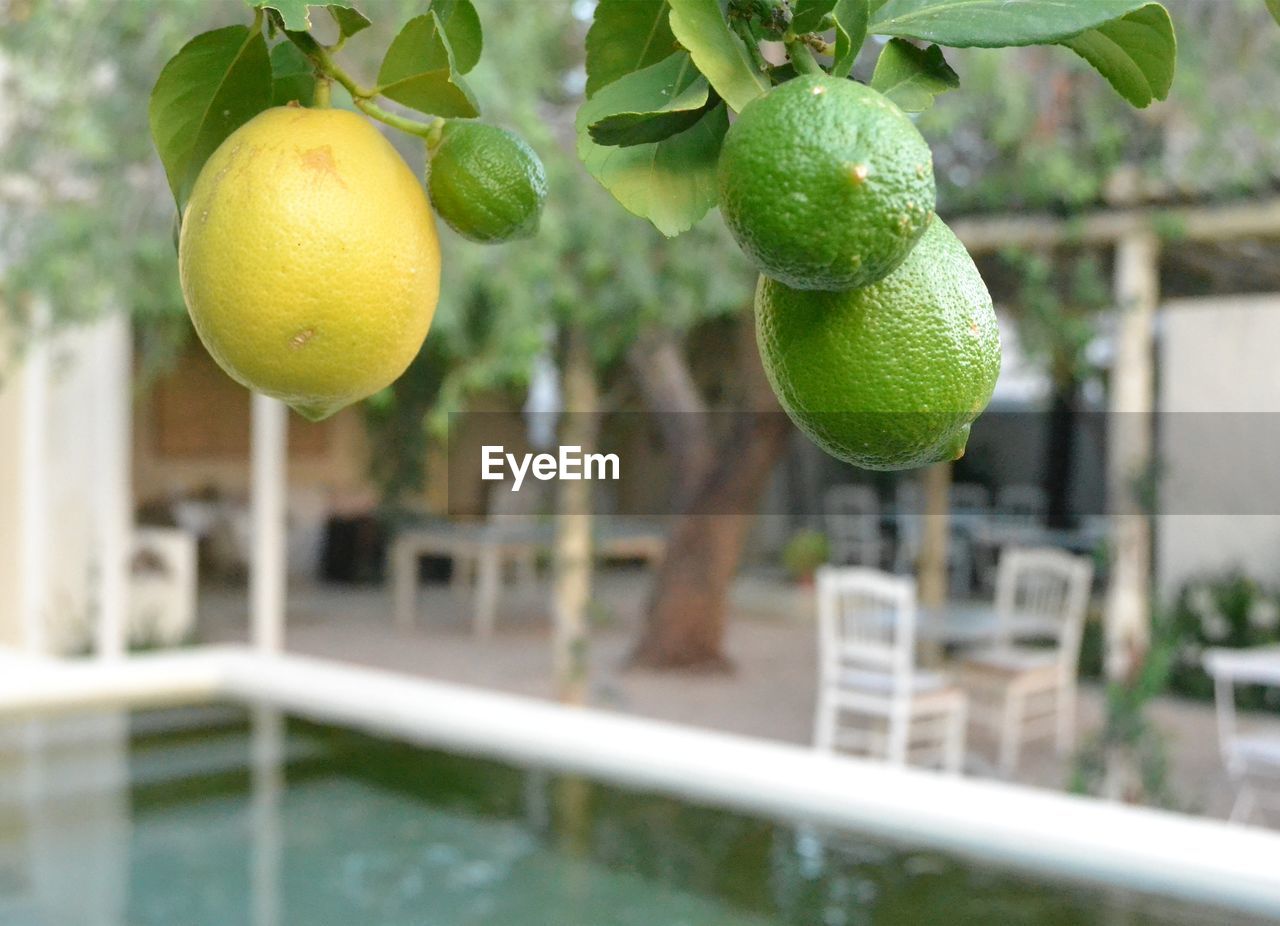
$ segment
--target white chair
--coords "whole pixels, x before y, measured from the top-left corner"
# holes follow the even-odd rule
[[[914,581],[871,569],[823,567],[817,575],[819,652],[819,677],[815,732],[815,748],[826,751],[850,751],[881,757],[900,766],[910,760],[939,763],[947,772],[959,772],[963,763],[966,710],[965,694],[939,674],[916,671],[914,650],[916,609]]]
[[[192,534],[179,528],[144,527],[135,529],[131,565],[128,626],[127,630],[129,643],[134,646],[174,646],[188,641],[194,633],[196,617],[197,557],[196,539]]]
[[[1224,764],[1236,788],[1236,797],[1230,815],[1232,821],[1247,822],[1259,808],[1280,811],[1280,734],[1244,727],[1238,722],[1235,699],[1236,686],[1246,684],[1280,687],[1280,646],[1273,645],[1246,649],[1212,649],[1205,654],[1204,663],[1215,684],[1215,698],[1220,748]]]
[[[874,489],[868,486],[842,485],[831,488],[824,496],[824,518],[830,549],[831,562],[838,565],[855,565],[879,568],[881,560],[880,509],[879,500]]]
[[[964,655],[960,668],[960,681],[971,699],[973,724],[996,735],[998,742],[998,766],[1005,775],[1014,773],[1022,743],[1053,733],[1059,753],[1068,750],[1073,744],[1079,652],[1094,570],[1090,559],[1050,548],[1008,548],[1003,552],[997,570],[995,607],[998,625],[995,646]],[[1036,646],[1019,645],[1018,640],[1043,640],[1049,645]]]

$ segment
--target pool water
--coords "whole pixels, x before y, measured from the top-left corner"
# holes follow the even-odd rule
[[[0,726],[0,924],[6,926],[669,926],[919,926],[923,924],[1107,924],[1244,924],[1241,916],[1108,889],[1051,882],[992,869],[953,857],[771,822],[564,776],[417,748],[346,730],[227,707],[32,721]]]

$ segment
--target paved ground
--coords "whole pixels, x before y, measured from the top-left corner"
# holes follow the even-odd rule
[[[625,656],[643,606],[647,582],[645,572],[613,569],[597,583],[597,616],[591,643],[591,701],[597,706],[660,719],[797,743],[809,743],[814,705],[815,654],[811,602],[803,592],[757,579],[742,579],[736,589],[728,649],[737,669],[732,674],[706,675],[642,672],[624,669]],[[507,592],[501,606],[498,632],[489,640],[475,640],[467,622],[467,599],[445,586],[425,586],[421,595],[418,626],[409,632],[392,627],[389,592],[380,589],[296,584],[290,588],[288,646],[293,651],[537,697],[551,696],[549,623],[546,585]],[[1214,714],[1208,705],[1165,699],[1155,704],[1150,715],[1167,739],[1173,792],[1181,806],[1192,812],[1225,818],[1234,796],[1219,759]],[[201,591],[200,634],[208,642],[242,641],[246,635],[245,589],[208,588]],[[1058,758],[1048,744],[1028,746],[1016,780],[1041,787],[1063,788],[1069,778],[1072,760]],[[1088,687],[1081,691],[1080,732],[1085,737],[1098,726],[1102,708],[1101,691]],[[1280,717],[1258,721],[1280,732]]]

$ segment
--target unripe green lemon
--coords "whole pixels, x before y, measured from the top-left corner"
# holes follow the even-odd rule
[[[962,456],[970,424],[989,403],[1000,368],[1001,356],[998,329],[991,298],[970,256],[949,228],[936,218],[902,265],[885,279],[860,289],[836,293],[793,289],[766,277],[760,278],[756,298],[757,337],[764,367],[781,404],[798,427],[830,454],[865,469],[886,470],[911,468]]]
[[[931,150],[909,118],[885,96],[855,81],[814,74],[788,81],[747,105],[726,135],[717,170],[721,213],[739,245],[764,274],[796,289],[837,291],[861,287],[882,279],[902,262],[928,226],[936,204]]]
[[[537,155],[523,139],[499,127],[478,123],[452,122],[445,128],[441,141],[432,154],[427,185],[431,202],[439,216],[460,235],[480,243],[495,243],[531,236],[537,229],[547,190],[545,171]]]
[[[418,179],[388,141],[362,116],[343,110],[281,107],[264,111],[236,130],[217,148],[202,169],[185,210],[179,236],[179,264],[182,289],[194,326],[209,353],[230,376],[248,387],[284,401],[308,419],[320,419],[391,384],[417,354],[431,323],[439,292],[440,254],[434,219]]]

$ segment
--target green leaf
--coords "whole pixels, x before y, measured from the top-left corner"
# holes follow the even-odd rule
[[[1280,0],[1265,0],[1267,7],[1278,24],[1280,24]]]
[[[792,30],[798,34],[814,32],[820,29],[822,20],[827,14],[832,12],[836,4],[836,0],[795,0],[791,25]]]
[[[1060,42],[1076,52],[1093,66],[1123,98],[1136,107],[1143,108],[1156,99],[1162,100],[1167,97],[1173,81],[1176,59],[1176,39],[1172,22],[1166,9],[1158,4],[1152,4]]]
[[[746,47],[730,28],[717,0],[670,0],[670,27],[676,38],[690,53],[694,62],[716,91],[734,111],[738,111],[770,88],[770,81],[753,63]]]
[[[163,68],[150,97],[149,118],[152,136],[180,211],[184,206],[204,162],[229,134],[256,114],[270,107],[272,99],[272,67],[263,33],[244,26],[233,26],[201,34],[185,45]]]
[[[888,0],[875,13],[869,28],[872,33],[932,42],[951,47],[1005,47],[1055,43],[1125,15],[1144,6],[1160,6],[1150,0]]]
[[[894,38],[882,50],[870,83],[871,87],[884,94],[906,112],[914,113],[921,112],[931,107],[936,96],[959,86],[959,77],[947,63],[940,48],[936,44],[922,49],[903,39]]]
[[[381,65],[378,77],[378,91],[389,98],[424,113],[448,117],[474,118],[479,115],[479,108],[474,96],[458,74],[446,34],[436,13],[432,11],[410,20],[392,42]]]
[[[726,105],[718,104],[687,130],[654,143],[624,147],[605,147],[593,143],[588,127],[618,113],[636,112],[648,105],[647,89],[631,78],[610,83],[582,105],[577,116],[578,152],[588,172],[600,182],[625,209],[652,222],[665,236],[674,236],[690,228],[716,204],[716,167],[723,138],[729,127]]]
[[[871,32],[959,47],[996,47],[1062,43],[1084,57],[1130,102],[1143,107],[1155,99],[1165,99],[1172,84],[1176,58],[1176,39],[1170,16],[1162,4],[1148,0],[911,0],[888,0],[873,17]]]
[[[668,21],[669,11],[667,0],[599,0],[586,39],[586,95],[591,98],[596,91],[622,77],[667,58],[678,46]]]
[[[328,10],[338,26],[341,36],[346,37],[353,36],[371,25],[371,21],[361,12],[345,4],[329,3]]]
[[[370,25],[369,19],[351,6],[351,0],[288,0],[245,0],[251,8],[275,11],[279,17],[285,29],[294,32],[308,32],[312,26],[309,7],[314,6],[322,6],[327,7],[337,23],[341,32],[345,36],[353,35]]]
[[[627,83],[627,97],[646,100],[642,108],[610,115],[590,125],[588,130],[592,140],[598,145],[623,147],[660,141],[688,129],[704,116],[710,97],[709,83],[697,70],[687,52],[678,52],[659,63],[621,78],[617,83]]]
[[[270,58],[273,81],[271,102],[273,106],[282,106],[294,101],[304,106],[311,106],[314,98],[315,74],[314,65],[293,42],[283,41],[271,48]]]
[[[871,6],[867,0],[838,0],[834,9],[836,21],[836,47],[831,74],[840,77],[848,77],[866,37]]]
[[[454,66],[458,74],[465,74],[472,70],[480,60],[483,44],[482,29],[479,15],[471,0],[434,0],[431,7],[441,22],[454,59]]]

